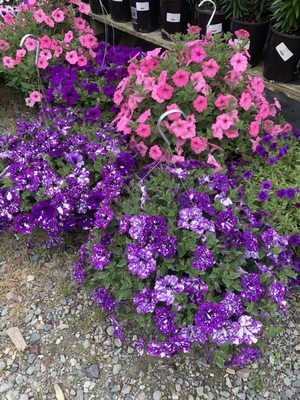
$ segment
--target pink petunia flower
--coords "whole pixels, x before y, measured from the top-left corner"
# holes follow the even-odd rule
[[[89,48],[87,49],[92,49],[97,44],[97,40],[95,36],[91,34],[85,34],[87,35],[80,36],[79,39],[80,44],[84,47]]]
[[[14,23],[14,19],[12,15],[8,12],[4,15],[3,19],[6,24],[10,26],[12,26]]]
[[[66,44],[71,42],[72,41],[74,37],[73,32],[69,30],[64,36],[64,41]]]
[[[46,69],[49,64],[48,63],[47,59],[44,57],[40,56],[38,60],[38,64],[37,64],[39,68],[44,69]]]
[[[35,50],[37,45],[37,41],[36,40],[31,38],[27,38],[24,44],[26,49],[29,51],[33,51]]]
[[[87,65],[87,58],[82,54],[78,56],[78,66],[82,67]]]
[[[232,117],[225,113],[218,116],[217,117],[216,121],[219,126],[224,130],[226,130],[233,126],[234,125],[234,121]]]
[[[76,51],[69,51],[71,52],[67,52],[65,56],[66,61],[70,62],[68,63],[72,65],[73,65],[77,63],[78,59],[78,55]]]
[[[237,129],[232,130],[230,129],[225,131],[224,132],[225,136],[230,139],[236,138],[239,137],[239,133]]]
[[[248,62],[247,59],[247,57],[240,53],[236,53],[231,57],[230,62],[231,66],[233,67],[234,71],[238,72],[242,72],[246,71]]]
[[[157,94],[161,99],[165,100],[169,100],[172,98],[173,92],[174,91],[173,87],[172,87],[166,83],[165,84],[157,86]]]
[[[25,57],[26,53],[26,50],[24,49],[18,49],[16,52],[16,57],[21,59]]]
[[[31,97],[27,97],[26,99],[25,97],[25,102],[28,107],[33,107],[35,103],[34,101],[29,98]]]
[[[188,28],[187,30],[188,34],[199,34],[201,30],[202,29],[198,26],[188,24]]]
[[[194,152],[195,154],[199,154],[203,151],[206,150],[208,144],[208,140],[207,138],[199,137],[195,137],[191,139],[191,148]]]
[[[179,112],[175,112],[168,115],[168,119],[172,121],[179,120],[181,117],[181,113]],[[166,108],[167,111],[172,110],[180,110],[179,106],[176,104],[175,103],[168,105]]]
[[[48,60],[52,58],[52,55],[49,49],[44,49],[40,51],[40,56],[43,57],[44,57]]]
[[[250,141],[252,144],[252,151],[255,152],[257,147],[259,144],[261,140],[261,137],[257,137],[254,141],[254,139],[250,139]]]
[[[175,163],[179,162],[183,162],[185,161],[185,157],[183,156],[178,155],[173,155],[175,156],[172,156],[171,160],[173,160],[171,161]]]
[[[176,120],[171,124],[169,129],[171,133],[172,133],[178,138],[182,138],[182,135],[185,135],[187,127],[187,122],[181,119],[177,120]]]
[[[180,69],[178,69],[174,75],[173,74],[172,79],[176,87],[182,87],[186,86],[189,81],[189,74],[187,71]]]
[[[74,18],[73,21],[74,25],[76,29],[76,30],[80,32],[85,30],[86,25],[86,21],[83,18],[79,17],[78,18]]]
[[[213,78],[215,77],[220,68],[220,67],[214,59],[210,59],[202,64],[202,73],[204,77],[208,77]]]
[[[196,126],[194,122],[186,121],[184,121],[185,123],[184,129],[181,134],[181,138],[185,140],[188,139],[190,139],[196,136]]]
[[[259,132],[259,125],[258,121],[255,120],[250,123],[249,130],[249,134],[254,137],[258,136]]]
[[[212,131],[213,137],[221,140],[223,137],[223,130],[219,124],[217,123],[213,124],[212,125]]]
[[[50,27],[53,28],[55,25],[54,21],[48,16],[46,16],[44,20],[45,24]]]
[[[240,99],[239,103],[242,108],[246,111],[247,111],[251,108],[252,104],[252,100],[251,95],[247,92],[243,92]]]
[[[215,157],[211,154],[208,155],[207,163],[212,164],[210,165],[214,166],[214,170],[217,171],[223,170],[222,169],[222,168],[220,164],[216,161]]]
[[[193,82],[194,86],[194,90],[199,93],[200,92],[205,95],[206,95],[209,93],[210,89],[205,80],[202,73],[200,72],[196,72],[191,75],[191,81]]]
[[[54,52],[54,56],[57,58],[60,57],[61,53],[62,55],[63,50],[62,46],[57,46]]]
[[[150,147],[149,153],[149,157],[156,161],[157,160],[162,159],[160,158],[164,155],[163,154],[158,145],[153,145],[155,146]]]
[[[80,13],[87,15],[88,15],[90,10],[88,6],[85,3],[81,2],[78,5],[78,9]]]
[[[137,122],[141,123],[141,124],[145,122],[151,115],[151,110],[150,108],[145,111],[138,117]]]
[[[193,105],[197,112],[203,112],[207,107],[207,98],[204,96],[199,95],[193,102]]]
[[[214,103],[216,107],[220,110],[226,110],[229,106],[231,102],[231,99],[234,99],[234,104],[236,104],[236,100],[234,96],[230,95],[226,95],[220,94],[217,97],[217,98]]]
[[[64,15],[63,11],[58,8],[57,9],[53,11],[51,15],[54,21],[58,23],[63,22],[65,18],[64,19]]]
[[[251,34],[247,31],[243,29],[239,29],[241,30],[238,30],[234,32],[235,36],[239,39],[243,39],[244,40],[249,39],[250,35]]]
[[[50,48],[51,46],[51,42],[52,44],[51,38],[45,35],[39,38],[40,44],[41,49],[46,48]]]
[[[0,39],[0,49],[1,51],[5,51],[9,49],[9,47],[10,47],[8,42],[3,39]]]
[[[12,57],[6,56],[4,56],[2,62],[3,60],[3,65],[9,69],[10,69],[14,68],[15,64],[15,62]]]
[[[192,49],[191,52],[191,61],[198,63],[201,63],[206,56],[206,52],[204,51],[203,47],[199,46],[197,47]]]
[[[30,93],[29,97],[34,103],[42,101],[41,100],[41,96],[40,92],[36,91],[34,91]]]
[[[137,135],[143,138],[149,137],[151,134],[151,129],[149,125],[147,124],[141,123],[138,127],[136,131]]]
[[[147,153],[148,148],[144,143],[144,142],[140,141],[142,142],[137,143],[134,147],[138,150],[139,154],[143,157],[145,157]]]

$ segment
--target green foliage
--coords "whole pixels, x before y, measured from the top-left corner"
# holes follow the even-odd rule
[[[223,9],[227,12],[229,16],[235,19],[241,20],[245,20],[248,22],[259,22],[264,15],[267,11],[271,4],[271,0],[220,0],[220,3]]]
[[[274,28],[282,33],[289,34],[296,33],[300,34],[300,4],[299,0],[275,0],[272,7],[273,11],[273,15],[272,19]]]

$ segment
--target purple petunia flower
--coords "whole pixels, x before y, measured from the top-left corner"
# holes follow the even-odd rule
[[[108,312],[110,312],[116,309],[117,305],[117,303],[115,299],[109,295],[107,289],[103,287],[104,288],[99,288],[94,290],[92,294],[92,300],[101,307],[103,311]]]
[[[176,323],[176,318],[175,314],[171,311],[164,307],[159,307],[155,309],[154,320],[157,328],[160,332],[161,333],[165,335],[171,335],[175,334],[178,330],[179,329]]]
[[[234,214],[232,210],[226,210],[218,213],[217,218],[216,226],[218,230],[226,234],[227,234],[233,230],[234,230],[236,226],[238,221]]]
[[[300,234],[295,234],[297,235],[291,235],[289,238],[289,243],[293,246],[295,247],[299,245],[300,243]]]
[[[201,246],[196,246],[193,259],[192,264],[195,269],[206,271],[207,269],[212,268],[215,264],[215,260],[214,256],[210,250],[204,245],[199,245]]]
[[[286,293],[286,289],[281,283],[277,282],[272,284],[271,284],[268,289],[270,297],[274,303],[277,303],[282,312],[286,315],[286,302],[285,297]]]
[[[211,303],[213,302],[208,302],[200,305],[200,310],[195,316],[195,325],[200,328],[203,333],[208,334],[212,333],[213,331],[221,328],[225,321],[224,316],[222,312],[222,308],[219,304]]]
[[[128,243],[126,250],[126,255],[128,262],[128,269],[133,275],[137,275],[141,279],[145,279],[149,278],[152,273],[156,270],[156,261],[153,257],[153,253],[150,249],[144,248],[134,243]]]
[[[94,222],[95,227],[102,229],[106,229],[113,219],[114,217],[114,212],[110,206],[108,205],[106,205],[98,210],[95,214],[95,224]]]
[[[91,263],[97,270],[101,270],[107,265],[111,262],[110,261],[111,254],[105,247],[102,243],[97,243],[93,245],[92,250]]]
[[[184,288],[183,284],[179,282],[178,277],[174,275],[166,275],[165,277],[160,279],[156,281],[154,289],[156,292],[157,298],[158,300],[163,302],[167,305],[172,305],[176,293],[182,293],[184,289]]]
[[[75,282],[78,286],[81,286],[83,284],[85,276],[84,267],[84,263],[80,260],[73,265],[73,278]]]
[[[114,316],[112,316],[108,317],[109,320],[113,326],[114,330],[113,331],[114,336],[118,338],[122,341],[126,340],[125,339],[125,336],[122,330],[123,323],[116,320]]]
[[[261,190],[266,191],[267,191],[271,190],[273,186],[271,182],[272,181],[266,180],[262,182],[261,182],[260,186]]]
[[[264,287],[260,281],[260,276],[254,273],[250,273],[241,277],[241,282],[242,288],[241,297],[246,300],[250,302],[256,302],[258,301],[264,296],[265,292]]]
[[[97,107],[93,108],[89,108],[85,113],[85,118],[90,121],[94,122],[98,120],[101,114],[101,112],[100,107]]]
[[[247,347],[242,349],[240,353],[232,358],[231,361],[226,363],[227,366],[233,366],[244,367],[248,365],[251,362],[258,360],[260,356],[260,352],[259,348],[253,348]]]
[[[278,198],[282,198],[285,197],[286,193],[285,189],[280,189],[276,191],[276,195]]]
[[[262,191],[258,193],[257,196],[258,200],[261,202],[266,202],[264,201],[268,200],[269,197],[268,192],[264,191]]]
[[[243,302],[240,296],[231,292],[227,292],[225,295],[223,300],[219,303],[226,318],[228,319],[234,316],[239,317],[244,313],[245,309]]]
[[[245,170],[242,175],[243,178],[249,180],[250,180],[253,174],[252,171],[249,170]]]
[[[137,312],[141,314],[150,312],[154,312],[155,309],[158,302],[158,301],[155,290],[148,288],[144,288],[143,290],[134,296],[133,301],[136,307]]]
[[[153,247],[157,253],[157,254],[163,258],[170,259],[174,257],[176,253],[177,247],[177,240],[175,237],[166,235],[162,235],[153,245]]]
[[[290,199],[294,198],[296,194],[296,190],[291,188],[289,188],[285,190],[285,194],[286,198]]]

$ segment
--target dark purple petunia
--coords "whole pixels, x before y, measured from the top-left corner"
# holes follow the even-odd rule
[[[260,186],[261,190],[266,191],[267,191],[271,190],[273,186],[271,182],[272,181],[266,180],[262,182],[261,182]]]
[[[280,189],[276,191],[276,195],[278,198],[282,198],[285,197],[286,193],[286,190],[284,189]]]
[[[69,86],[69,87],[64,88],[62,95],[62,98],[69,106],[74,104],[78,101],[80,97],[78,93],[74,88]]]
[[[269,196],[267,192],[266,191],[262,191],[258,193],[257,196],[257,197],[260,202],[264,202],[268,200]]]
[[[285,194],[286,198],[290,199],[294,198],[296,194],[296,190],[292,188],[288,188],[287,190],[286,188]]]
[[[94,108],[89,108],[84,114],[86,119],[90,121],[94,122],[98,120],[101,114],[101,111],[99,106],[98,106]]]

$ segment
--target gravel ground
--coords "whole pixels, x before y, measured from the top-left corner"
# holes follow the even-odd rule
[[[71,269],[77,246],[78,238],[68,245],[66,251],[56,250],[47,251],[41,248],[41,238],[35,237],[29,246],[25,239],[18,240],[11,234],[5,233],[0,243],[0,400],[91,400],[158,400],[162,399],[197,400],[219,400],[232,399],[251,400],[270,399],[275,400],[300,399],[300,305],[300,291],[296,290],[290,299],[289,320],[283,319],[279,314],[275,316],[284,331],[267,343],[266,351],[262,359],[248,368],[238,369],[220,369],[206,365],[203,354],[197,352],[186,357],[181,356],[171,360],[159,360],[144,356],[139,358],[129,343],[123,343],[112,337],[112,328],[106,321],[104,316],[90,301],[84,292],[78,291],[72,284]],[[27,117],[33,114],[23,106],[23,98],[0,85],[0,134],[13,129],[15,116]],[[19,329],[26,343],[26,349],[22,351],[16,349],[7,332],[12,326]]]

